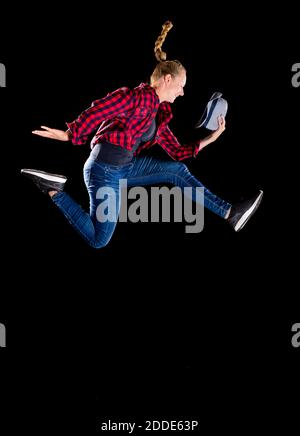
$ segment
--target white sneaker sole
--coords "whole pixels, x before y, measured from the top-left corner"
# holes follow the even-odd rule
[[[65,176],[63,176],[55,174],[50,174],[42,171],[29,169],[23,169],[22,168],[21,173],[26,174],[30,174],[41,178],[49,181],[61,183],[65,183],[67,179]]]
[[[235,225],[234,230],[237,231],[241,230],[244,226],[253,213],[255,212],[261,201],[263,195],[263,191],[261,190],[260,189],[260,193],[257,198],[253,204],[242,216]]]

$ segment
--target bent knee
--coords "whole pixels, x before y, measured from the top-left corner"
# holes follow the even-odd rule
[[[103,248],[107,246],[109,242],[110,241],[92,241],[94,242],[90,242],[90,246],[95,249],[98,250],[101,248]]]
[[[95,249],[99,249],[103,248],[107,246],[110,240],[111,239],[106,239],[104,240],[99,240],[89,241],[89,245],[93,248]]]

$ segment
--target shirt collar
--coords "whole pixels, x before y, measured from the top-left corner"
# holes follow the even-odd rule
[[[172,117],[172,113],[171,106],[169,102],[165,102],[159,103],[159,98],[154,88],[152,87],[147,83],[142,82],[137,88],[144,89],[149,92],[150,92],[154,95],[157,100],[157,104],[159,105],[159,110],[167,114]]]

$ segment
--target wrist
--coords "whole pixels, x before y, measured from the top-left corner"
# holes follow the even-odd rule
[[[65,132],[66,136],[66,141],[68,141],[72,139],[72,134],[70,129],[69,129]]]

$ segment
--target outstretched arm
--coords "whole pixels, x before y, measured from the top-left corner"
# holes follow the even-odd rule
[[[85,143],[91,133],[97,129],[102,121],[107,120],[115,116],[132,108],[135,103],[135,99],[134,92],[128,88],[124,87],[114,91],[103,98],[93,102],[90,108],[81,113],[77,119],[70,123],[67,122],[68,130],[64,131],[50,128],[45,126],[40,126],[45,130],[35,130],[31,133],[41,136],[62,141],[67,141],[71,140],[73,144],[80,145]]]
[[[199,141],[199,145],[198,152],[208,145],[209,144],[213,142],[222,134],[225,129],[225,120],[224,116],[219,116],[218,119],[218,129],[214,131],[209,135],[205,138],[204,138]]]
[[[34,134],[40,136],[57,140],[62,141],[68,141],[70,140],[72,136],[70,130],[65,131],[57,129],[50,128],[45,126],[41,126],[42,129],[45,129],[43,130],[35,130],[31,132]]]

